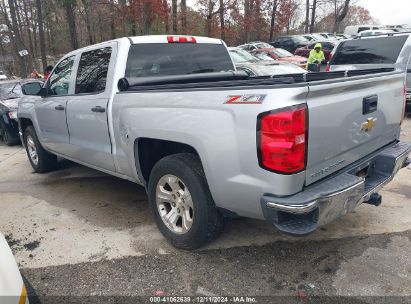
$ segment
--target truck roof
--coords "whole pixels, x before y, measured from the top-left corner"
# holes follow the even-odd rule
[[[139,36],[129,37],[130,41],[134,44],[153,43],[168,43],[168,37],[191,37],[195,39],[196,43],[211,44],[223,44],[222,40],[213,38],[203,37],[199,36],[181,35],[150,35],[146,36]]]
[[[124,37],[111,40],[105,41],[74,50],[66,54],[64,57],[66,57],[92,49],[93,49],[101,45],[104,45],[111,42],[119,42],[123,41],[123,42],[128,40],[131,44],[158,43],[164,43],[164,44],[168,43],[168,37],[185,37],[194,38],[197,44],[223,44],[223,41],[220,39],[204,37],[199,36],[181,35],[147,35],[145,36],[138,36]]]

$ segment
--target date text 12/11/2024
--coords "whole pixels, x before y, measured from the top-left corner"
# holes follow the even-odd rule
[[[176,296],[156,296],[154,297],[150,297],[150,303],[258,303],[255,297],[241,296],[224,297],[214,296],[198,296],[194,297],[184,296],[180,297]]]

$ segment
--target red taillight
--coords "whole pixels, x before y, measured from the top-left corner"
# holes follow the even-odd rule
[[[285,109],[280,112],[260,114],[258,122],[258,137],[259,143],[258,150],[260,166],[264,168],[275,172],[287,174],[297,173],[305,169],[306,157],[307,127],[307,111],[306,104]]]
[[[167,37],[168,43],[196,43],[196,41],[195,37],[189,36],[169,36]]]
[[[331,68],[330,62],[331,62],[333,55],[333,53],[331,53],[329,57],[329,61],[327,62],[326,69],[325,71],[328,72],[330,72]]]
[[[328,72],[330,72],[331,67],[330,66],[329,61],[326,66],[326,67],[325,71]]]

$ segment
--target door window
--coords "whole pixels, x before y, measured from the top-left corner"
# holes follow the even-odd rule
[[[71,74],[75,56],[71,56],[61,61],[54,70],[52,74],[49,78],[48,90],[48,94],[53,96],[58,95],[58,96],[62,95],[66,95],[69,93]]]
[[[77,74],[76,83],[75,94],[96,93],[105,91],[110,60],[112,50],[110,46],[105,48],[84,52],[81,57]]]

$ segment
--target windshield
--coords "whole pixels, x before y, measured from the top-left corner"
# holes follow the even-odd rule
[[[255,44],[254,46],[255,46],[259,49],[268,48],[272,48],[272,46],[270,44],[262,42],[262,43]]]
[[[293,36],[292,39],[294,42],[301,43],[305,43],[309,41],[309,40],[301,36]]]
[[[248,61],[257,61],[257,58],[246,51],[244,50],[240,50],[236,51],[239,55]]]
[[[263,53],[258,53],[260,54],[256,54],[256,57],[261,60],[269,61],[270,60],[274,60],[274,59],[267,55]]]
[[[288,74],[303,73],[307,72],[305,70],[296,66],[292,65],[273,64],[271,65],[260,65],[253,67],[253,69],[256,73],[258,75],[275,75]]]
[[[291,53],[283,49],[279,48],[275,49],[274,49],[270,52],[272,52],[280,58],[288,57],[292,57],[295,56]]]
[[[316,34],[311,34],[313,38],[314,37],[315,40],[324,40],[324,37],[322,35]]]
[[[15,83],[5,83],[0,85],[0,100],[14,99],[19,97],[22,95],[21,91],[21,87],[19,83],[13,82]]]
[[[248,62],[248,60],[246,60],[246,59],[235,52],[234,51],[230,51],[230,55],[232,59],[235,64]]]

